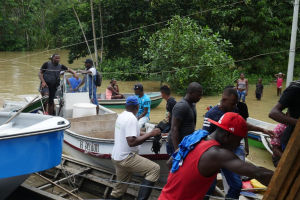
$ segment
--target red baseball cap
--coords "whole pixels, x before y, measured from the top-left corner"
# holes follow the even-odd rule
[[[229,132],[233,134],[244,138],[248,132],[248,129],[246,121],[237,113],[229,112],[227,112],[220,118],[218,122],[208,119],[209,122]]]

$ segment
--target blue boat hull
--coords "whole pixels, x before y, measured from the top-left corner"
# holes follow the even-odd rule
[[[37,135],[28,136],[4,140],[0,140],[0,158],[1,162],[0,167],[0,186],[1,190],[0,195],[0,199],[4,199],[26,179],[32,173],[41,171],[49,169],[56,166],[60,164],[61,160],[63,143],[63,130],[53,132]],[[2,189],[7,187],[11,188],[3,191]]]

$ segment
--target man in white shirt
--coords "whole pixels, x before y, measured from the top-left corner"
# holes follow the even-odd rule
[[[96,109],[98,115],[99,111],[99,104],[97,98],[97,87],[95,83],[96,81],[96,77],[97,73],[96,69],[93,65],[93,60],[91,59],[86,59],[85,64],[86,69],[84,70],[79,70],[80,73],[85,74],[84,78],[81,82],[74,90],[77,91],[80,86],[84,84],[83,83],[87,84],[88,81],[89,91],[89,95],[91,100],[93,104],[97,106]]]
[[[153,186],[158,179],[160,174],[160,169],[159,165],[145,158],[138,155],[139,149],[141,144],[151,137],[161,134],[159,129],[156,128],[152,131],[148,133],[140,133],[140,130],[136,116],[139,109],[139,105],[137,97],[133,96],[129,96],[126,101],[126,110],[117,117],[115,128],[115,144],[112,153],[112,161],[114,164],[116,171],[117,181],[128,182],[131,180],[133,173],[137,173],[146,177],[140,185]],[[122,199],[122,197],[128,188],[128,184],[125,184],[117,182],[111,194],[111,199]],[[143,187],[141,186],[139,190],[138,196],[138,200],[148,199],[151,193],[152,189],[151,187]]]

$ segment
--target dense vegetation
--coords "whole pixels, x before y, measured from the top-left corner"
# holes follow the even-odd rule
[[[195,80],[207,86],[206,94],[212,94],[218,92],[224,85],[234,81],[238,73],[243,70],[253,83],[258,76],[270,80],[272,76],[280,71],[287,73],[288,52],[290,39],[293,9],[292,1],[288,0],[277,1],[257,0],[247,0],[241,3],[240,0],[166,0],[129,1],[119,0],[94,0],[93,7],[98,51],[101,47],[100,8],[103,21],[104,48],[101,69],[107,78],[113,77],[124,80],[133,80],[152,79],[170,83],[175,88],[181,91],[190,80]],[[91,50],[94,49],[90,1],[74,0],[2,0],[0,4],[0,51],[18,51],[61,47],[65,46],[70,50],[69,57],[70,64],[76,59],[90,55],[80,27],[74,12],[73,7],[76,11],[81,22]],[[300,56],[296,55],[295,76],[300,76]],[[257,57],[253,56],[269,52],[281,52],[277,54],[269,54]],[[216,67],[211,67],[224,62],[229,64]],[[157,71],[172,71],[164,73],[155,74]],[[174,18],[174,16],[184,17],[189,15],[189,18]],[[187,70],[182,68],[196,66]],[[197,47],[198,42],[204,45]]]

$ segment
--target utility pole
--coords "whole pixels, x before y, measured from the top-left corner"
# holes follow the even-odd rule
[[[298,22],[299,4],[299,0],[295,0],[294,3],[294,10],[292,26],[291,38],[290,47],[289,59],[287,75],[286,86],[287,88],[289,85],[293,80],[293,76],[294,66],[296,42],[297,31],[298,25],[297,27]]]
[[[95,59],[94,61],[96,65],[95,67],[97,68],[99,66],[98,63],[98,55],[97,48],[96,37],[95,30],[94,19],[93,4],[93,0],[89,1],[91,2],[91,9],[92,23],[93,33],[94,43]]]

